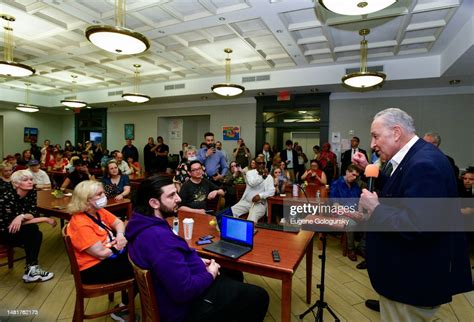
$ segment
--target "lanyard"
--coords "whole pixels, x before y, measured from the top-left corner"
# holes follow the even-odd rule
[[[105,225],[101,220],[99,213],[96,213],[97,218],[86,212],[85,213],[86,215],[100,227],[104,229],[107,233],[110,241],[111,243],[114,239],[114,237],[112,229]]]

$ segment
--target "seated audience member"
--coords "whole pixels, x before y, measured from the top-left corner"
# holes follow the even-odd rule
[[[4,191],[0,193],[0,243],[16,246],[23,246],[26,254],[26,265],[23,277],[24,282],[46,281],[53,278],[54,274],[43,270],[38,264],[38,257],[40,250],[42,239],[42,234],[37,224],[45,222],[55,227],[56,223],[54,219],[45,217],[38,217],[38,212],[36,207],[37,201],[37,193],[34,187],[33,178],[30,171],[26,170],[20,170],[12,174],[11,183]]]
[[[48,167],[48,171],[64,171],[65,168],[68,164],[69,163],[67,159],[63,157],[63,153],[60,151],[58,151],[54,153],[54,159],[50,160],[49,164],[47,165]]]
[[[245,177],[245,175],[246,175],[248,171],[253,170],[257,168],[257,164],[255,159],[252,159],[248,165],[248,166],[245,167],[242,171]]]
[[[108,163],[104,173],[103,182],[105,193],[108,199],[113,198],[116,200],[121,200],[125,197],[129,195],[131,188],[129,178],[127,175],[122,175],[115,160],[108,161]]]
[[[10,164],[2,164],[4,163],[0,164],[0,186],[5,186],[11,182],[11,177],[13,172],[12,167]]]
[[[134,158],[132,157],[128,157],[127,162],[131,171],[131,174],[139,175],[142,173],[141,168],[141,166],[139,162],[134,161]]]
[[[105,168],[106,167],[108,162],[112,159],[114,159],[110,156],[108,148],[103,151],[102,159],[101,157],[100,164],[101,168]]]
[[[75,150],[74,151],[74,146],[72,144],[70,140],[66,140],[65,143],[64,151],[67,152],[65,151],[73,153]]]
[[[33,182],[35,185],[37,190],[47,189],[51,189],[51,182],[49,177],[47,173],[44,171],[40,169],[40,165],[38,160],[31,160],[28,164],[29,170],[33,178]]]
[[[307,182],[306,191],[307,196],[311,198],[316,197],[318,190],[323,187],[327,184],[327,179],[325,174],[319,167],[319,163],[315,160],[311,160],[310,165],[310,169],[306,170],[302,176],[301,175],[301,180]]]
[[[246,189],[240,201],[231,208],[234,216],[239,217],[244,214],[249,214],[247,219],[256,222],[265,215],[267,207],[266,199],[274,195],[275,189],[272,176],[268,176],[268,171],[265,166],[265,160],[261,157],[256,157],[257,169],[249,170],[246,176]]]
[[[244,176],[240,168],[236,162],[232,161],[229,166],[229,170],[224,177],[223,185],[225,190],[225,194],[226,206],[232,206],[237,202],[236,197],[236,193],[235,184],[245,184]]]
[[[106,209],[107,201],[102,184],[97,181],[87,180],[78,184],[75,188],[68,209],[72,216],[67,228],[67,233],[71,239],[79,267],[82,283],[87,284],[113,283],[129,279],[134,277],[133,269],[128,260],[128,254],[126,250],[127,241],[124,236],[125,226],[123,222]],[[126,312],[111,313],[112,318],[117,321],[126,321]],[[128,296],[122,292],[122,302],[120,306],[128,304]]]
[[[120,152],[116,152],[114,158],[122,174],[126,175],[130,175],[131,174],[131,170],[127,163],[128,162],[123,161],[123,154]]]
[[[283,176],[282,176],[280,168],[275,168],[273,171],[273,177],[275,189],[275,194],[285,194],[286,187],[288,180],[289,179]]]
[[[35,159],[32,154],[31,151],[32,150],[27,149],[22,152],[22,156],[20,160],[16,162],[18,163],[16,164],[24,165],[22,166],[27,166],[29,161],[33,159]]]
[[[17,169],[17,161],[14,155],[7,155],[4,159],[2,163],[2,164],[6,165],[10,165],[12,167],[13,171],[16,171]]]
[[[74,189],[76,185],[83,181],[88,180],[93,178],[94,177],[90,175],[87,167],[81,159],[77,159],[73,161],[74,170],[68,175],[61,186],[62,191],[63,190],[68,188],[73,189]]]
[[[178,192],[180,189],[182,184],[183,184],[188,181],[190,177],[188,173],[189,171],[189,163],[193,161],[197,160],[197,151],[194,147],[190,146],[187,146],[184,151],[183,154],[181,163],[177,166],[175,174],[173,180],[177,185],[178,183]]]
[[[359,169],[354,164],[350,164],[347,168],[344,176],[340,177],[331,184],[330,191],[330,195],[331,201],[335,204],[346,206],[351,206],[355,205],[355,209],[358,209],[358,201],[361,194],[361,190],[356,181],[359,175]],[[355,248],[355,233],[351,231],[347,231],[347,238],[348,258],[353,261],[357,261],[357,258]]]
[[[70,173],[74,171],[74,162],[75,160],[79,160],[80,159],[79,156],[72,156],[69,160],[67,167],[66,165],[65,168],[66,172]]]
[[[230,278],[226,271],[220,269],[220,265],[214,260],[200,258],[195,250],[191,249],[183,238],[174,234],[166,219],[177,214],[178,206],[181,200],[171,179],[167,177],[158,175],[146,179],[141,183],[137,194],[138,198],[133,215],[126,228],[126,236],[129,242],[128,246],[130,258],[140,267],[151,271],[161,321],[185,321],[189,322],[206,321],[230,321],[241,322],[252,321],[256,322],[264,320],[267,311],[269,300],[268,293],[260,287]]]
[[[190,162],[189,171],[190,180],[189,180],[183,184],[179,192],[180,197],[182,200],[180,210],[195,212],[204,214],[206,209],[206,200],[215,198],[225,195],[224,191],[204,177],[203,178],[204,172],[201,162],[197,160]]]
[[[286,169],[286,163],[282,161],[280,163],[281,176],[287,180],[287,183],[292,184],[291,176],[290,172]]]
[[[81,151],[80,157],[84,165],[85,165],[89,168],[90,167],[92,167],[92,160],[89,155],[89,152],[85,151],[83,151],[82,153]]]

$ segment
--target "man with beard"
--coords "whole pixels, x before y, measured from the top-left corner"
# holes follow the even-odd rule
[[[129,256],[135,264],[144,269],[152,271],[153,285],[162,321],[225,321],[232,317],[234,321],[263,321],[267,311],[269,300],[267,292],[260,287],[230,278],[215,260],[200,258],[195,250],[189,248],[188,243],[182,237],[175,235],[166,218],[175,215],[181,200],[171,178],[159,175],[145,179],[138,188],[136,207],[132,217],[126,228],[126,237],[128,241]]]

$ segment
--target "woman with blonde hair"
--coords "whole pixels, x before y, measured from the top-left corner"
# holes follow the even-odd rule
[[[104,208],[107,204],[107,200],[102,183],[91,180],[87,180],[78,184],[75,188],[70,202],[67,209],[72,216],[67,228],[67,233],[70,237],[73,245],[83,284],[90,284],[111,283],[131,279],[134,275],[133,270],[128,260],[126,249],[127,241],[124,236],[125,226],[121,220]],[[110,314],[113,319],[120,321],[123,317],[120,312]],[[122,305],[128,304],[128,297],[122,294]]]

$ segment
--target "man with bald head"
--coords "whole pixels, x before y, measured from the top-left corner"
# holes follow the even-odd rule
[[[380,295],[381,321],[429,321],[441,304],[451,302],[453,294],[471,291],[471,274],[465,234],[441,229],[437,232],[426,231],[432,222],[448,222],[461,220],[460,209],[448,205],[441,210],[430,208],[433,202],[440,203],[457,196],[456,181],[449,162],[439,149],[419,138],[416,134],[412,117],[400,109],[390,108],[380,112],[374,117],[371,127],[371,148],[375,149],[387,163],[376,183],[380,189],[380,196],[373,192],[364,189],[361,195],[359,205],[367,211],[368,227],[384,228],[382,233],[379,228],[367,233],[367,243],[366,258],[369,277],[374,288]],[[363,169],[369,163],[360,152],[353,156],[353,162]]]

